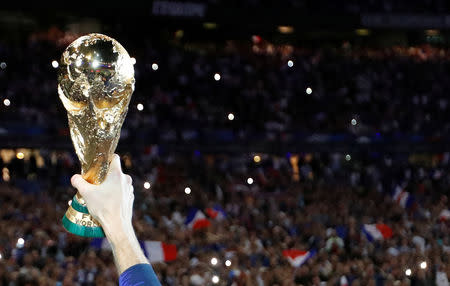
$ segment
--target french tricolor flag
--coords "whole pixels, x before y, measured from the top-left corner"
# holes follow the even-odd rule
[[[188,228],[196,230],[210,226],[210,222],[206,217],[203,212],[202,213],[199,209],[193,208],[189,213],[186,219],[185,224]]]
[[[381,240],[385,240],[390,238],[393,236],[393,232],[391,228],[385,224],[384,224],[378,223],[380,224],[364,224],[362,228],[362,231],[366,236],[369,241]]]
[[[176,245],[171,244],[167,244],[163,242],[157,241],[145,241],[144,244],[144,252],[148,258],[151,263],[158,262],[166,262],[175,260],[177,256],[177,250]]]
[[[177,255],[177,250],[176,245],[172,244],[167,244],[163,242],[159,241],[139,241],[141,247],[145,255],[148,259],[150,263],[165,262],[172,261],[176,259]],[[111,246],[107,239],[103,238],[96,238],[91,241],[91,247],[98,249],[111,250]]]
[[[220,221],[226,218],[226,212],[218,205],[217,205],[212,208],[207,208],[205,211],[206,213],[209,217],[218,221]]]
[[[316,250],[312,250],[306,251],[295,249],[287,249],[289,250],[284,250],[282,253],[284,257],[286,257],[293,267],[299,267],[305,263],[305,262],[316,254]]]
[[[393,198],[394,201],[398,204],[404,208],[408,208],[412,206],[413,202],[413,199],[409,192],[407,192],[401,187],[397,185],[394,191]]]

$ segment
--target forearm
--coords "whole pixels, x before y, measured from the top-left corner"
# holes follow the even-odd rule
[[[120,280],[119,285],[124,286],[148,285],[161,286],[156,275],[144,254],[137,239],[132,226],[132,217],[134,197],[132,182],[131,177],[122,173],[121,169],[119,156],[114,155],[106,180],[101,185],[94,185],[84,180],[81,175],[74,175],[71,180],[74,187],[76,187],[85,200],[90,213],[99,221],[112,248],[116,266],[120,275]]]
[[[106,235],[111,245],[115,261],[119,274],[121,274],[126,270],[132,266],[139,264],[148,264],[148,261],[143,252],[137,239],[133,229],[131,224],[121,227],[119,231],[115,228],[104,227]]]

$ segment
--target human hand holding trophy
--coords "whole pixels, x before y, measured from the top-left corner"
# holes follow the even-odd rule
[[[113,154],[115,150],[120,136],[120,132],[134,88],[134,70],[133,63],[127,52],[116,40],[101,34],[90,34],[79,38],[69,45],[63,53],[58,74],[58,94],[67,112],[71,138],[77,155],[81,163],[81,174],[86,181],[92,184],[100,184],[105,180]],[[91,216],[79,191],[73,198],[63,218],[63,226],[71,233],[85,237],[105,237],[104,232],[99,222]]]

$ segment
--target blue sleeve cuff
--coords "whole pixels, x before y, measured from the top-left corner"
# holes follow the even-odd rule
[[[137,264],[125,270],[120,276],[119,281],[119,286],[139,286],[144,285],[157,286],[161,285],[151,265],[147,264]]]

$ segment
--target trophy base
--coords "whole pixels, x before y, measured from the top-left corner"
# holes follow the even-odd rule
[[[69,232],[76,235],[84,237],[98,238],[105,237],[104,232],[99,222],[92,217],[89,213],[88,210],[84,204],[80,203],[82,200],[81,196],[78,194],[73,197],[73,198],[71,203],[62,220],[63,227]]]

